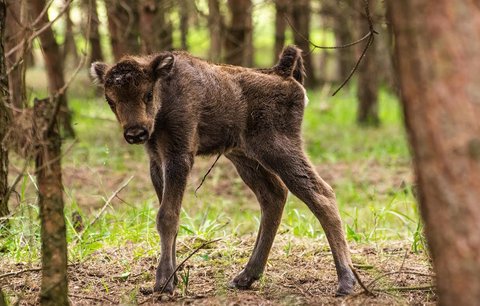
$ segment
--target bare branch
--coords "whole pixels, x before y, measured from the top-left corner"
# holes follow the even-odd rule
[[[38,30],[34,31],[34,32],[29,38],[24,41],[23,41],[8,51],[5,56],[8,57],[21,48],[24,47],[25,44],[30,45],[35,38],[40,35],[46,30],[54,24],[66,11],[73,0],[68,0],[59,12],[55,18],[54,18],[43,26]],[[38,17],[42,17],[48,9],[43,11],[42,11],[42,14]],[[50,3],[45,7],[48,8],[51,3]]]

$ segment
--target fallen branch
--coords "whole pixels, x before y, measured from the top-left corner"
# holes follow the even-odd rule
[[[31,272],[36,272],[41,271],[41,267],[37,268],[31,268],[18,271],[14,272],[10,272],[0,275],[0,279],[1,279],[12,276],[17,276],[24,273]]]
[[[409,274],[421,276],[425,277],[429,277],[433,278],[436,277],[432,274],[427,274],[419,272],[411,271],[393,271],[395,272],[391,272],[385,273],[376,278],[367,284],[366,286],[370,288],[373,285],[380,280],[390,275],[401,274]]]
[[[435,289],[435,286],[433,285],[422,285],[424,286],[398,287],[392,287],[386,288],[374,289],[375,291],[380,292],[399,291],[407,291],[405,292],[412,291],[431,291]]]
[[[70,297],[81,299],[84,299],[97,301],[102,302],[108,301],[109,302],[112,304],[117,304],[116,302],[106,297],[99,298],[91,296],[87,296],[72,294],[68,294],[69,298]]]

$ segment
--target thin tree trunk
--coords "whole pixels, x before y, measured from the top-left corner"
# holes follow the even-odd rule
[[[294,34],[294,41],[297,46],[302,49],[304,53],[303,56],[306,73],[305,86],[310,88],[316,86],[316,80],[313,67],[312,55],[310,51],[310,45],[308,40],[310,39],[310,0],[296,0],[292,5],[292,13],[291,20],[293,25],[295,29]]]
[[[225,38],[225,62],[234,65],[247,65],[246,60],[247,62],[248,56],[249,32],[252,30],[251,25],[251,7],[252,5],[251,0],[228,0],[228,5],[231,17],[230,22]]]
[[[143,0],[139,2],[139,13],[140,23],[139,25],[142,44],[141,45],[141,50],[143,54],[149,54],[163,50],[171,50],[173,47],[172,26],[167,17],[167,13],[170,8],[170,3],[165,0]]]
[[[190,12],[189,1],[187,0],[182,0],[179,2],[180,18],[180,27],[181,49],[184,50],[188,50],[188,44],[187,37],[188,39],[189,19]]]
[[[368,51],[357,71],[358,79],[357,97],[358,101],[357,117],[357,121],[360,125],[371,126],[378,126],[380,122],[378,111],[378,101],[379,79],[377,52],[377,44],[373,44]],[[361,33],[368,33],[369,27],[366,17],[362,14],[357,19],[357,28],[359,28]],[[377,1],[375,0],[368,0],[370,11],[373,16],[375,14]],[[357,11],[363,11],[364,7],[363,2],[357,2]],[[363,43],[362,44],[357,45],[357,54],[360,55],[364,47]]]
[[[120,0],[109,0],[105,2],[107,10],[108,22],[112,52],[116,61],[120,60],[124,55],[131,54],[138,54],[140,51],[139,35],[140,35],[139,27],[143,24],[139,20],[138,4],[134,1]]]
[[[39,36],[41,45],[43,51],[45,66],[46,67],[50,93],[53,95],[65,86],[64,73],[64,65],[61,54],[60,48],[56,41],[51,27],[50,27]],[[75,137],[75,132],[74,132],[71,120],[71,113],[67,104],[66,90],[64,93],[60,94],[58,98],[60,101],[60,110],[58,114],[60,124],[61,124],[63,134],[67,137]],[[45,6],[45,0],[37,0],[32,2],[31,3],[33,16],[39,16]],[[48,14],[44,14],[41,20],[41,26],[49,22]]]
[[[38,190],[41,226],[42,254],[42,278],[40,300],[40,305],[68,305],[67,254],[66,229],[64,215],[63,189],[61,167],[61,140],[56,127],[56,117],[53,113],[53,104],[47,99],[35,101],[34,110],[35,129],[40,138],[35,141],[40,144],[36,159],[36,174]],[[50,122],[53,117],[54,123],[50,129]]]
[[[68,63],[67,58],[67,57],[71,57],[71,59],[75,62],[79,61],[78,60],[78,54],[76,46],[75,41],[73,30],[73,26],[74,26],[73,22],[70,16],[70,6],[68,6],[67,10],[66,10],[64,15],[65,25],[65,40],[64,40],[62,53],[63,57],[63,61],[66,65]],[[64,5],[65,3],[68,0],[64,0]]]
[[[6,61],[7,69],[13,69],[8,76],[9,81],[10,97],[12,105],[17,109],[21,109],[25,106],[26,100],[25,73],[26,66],[25,61],[21,61],[22,57],[28,54],[27,50],[20,49],[8,57]],[[27,22],[26,14],[26,8],[22,7],[22,1],[14,0],[7,0],[7,11],[5,37],[5,48],[8,50],[12,49],[24,40],[25,33],[21,25]]]
[[[251,4],[248,8],[245,23],[245,27],[247,31],[246,33],[245,42],[245,50],[243,62],[243,65],[249,67],[253,67],[254,65],[254,54],[253,33],[253,22],[252,11],[253,7]]]
[[[333,17],[335,38],[336,40],[336,45],[341,46],[353,42],[356,36],[355,31],[356,27],[353,21],[355,18],[351,17],[358,13],[351,9],[354,5],[352,0],[348,0],[340,2],[330,9],[336,9],[336,13]],[[342,49],[336,50],[338,57],[338,70],[339,80],[342,81],[347,77],[355,64],[355,53],[353,48],[346,48]]]
[[[6,9],[6,4],[5,0],[0,0],[0,218],[5,217],[9,215],[7,194],[8,190],[8,149],[3,145],[3,140],[6,135],[10,122],[11,115],[8,107],[7,106],[9,99],[9,95],[8,78],[6,74],[5,53],[4,54],[3,40],[5,31]],[[0,220],[0,229],[7,224],[8,220]]]
[[[208,0],[208,4],[209,12],[208,20],[210,36],[210,42],[209,59],[215,62],[219,62],[221,58],[223,35],[223,22],[220,10],[220,5],[218,0]]]
[[[85,38],[89,40],[90,46],[90,63],[97,61],[102,61],[104,60],[102,48],[101,43],[99,28],[100,22],[98,15],[97,6],[97,0],[84,0],[84,9],[87,14],[91,13],[90,36],[91,37]]]
[[[290,1],[288,0],[275,0],[275,33],[274,54],[273,63],[276,63],[284,47],[285,43],[285,38],[286,40],[285,34],[287,27],[287,23],[286,19],[290,13],[289,7]]]
[[[423,0],[388,0],[389,17],[395,32],[395,51],[407,129],[413,152],[415,170],[418,183],[420,207],[425,224],[425,230],[434,264],[440,305],[477,305],[480,300],[480,105],[480,73],[480,6],[477,1]]]

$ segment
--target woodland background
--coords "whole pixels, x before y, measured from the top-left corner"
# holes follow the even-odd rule
[[[154,228],[157,200],[149,181],[148,162],[142,147],[126,145],[113,114],[88,75],[89,64],[97,60],[113,63],[126,54],[147,54],[162,50],[186,50],[209,61],[251,67],[273,66],[284,45],[295,44],[303,49],[307,75],[306,84],[310,100],[303,124],[305,146],[320,175],[334,187],[352,252],[354,266],[364,285],[345,301],[354,304],[377,304],[434,303],[438,301],[476,301],[480,291],[480,265],[472,232],[477,233],[480,215],[475,208],[478,190],[478,114],[478,78],[474,72],[480,65],[475,52],[479,50],[480,8],[472,2],[427,1],[283,0],[73,0],[1,0],[0,23],[2,33],[0,127],[1,148],[0,195],[0,304],[78,304],[157,303],[159,298],[146,294],[144,288],[152,287],[160,240]],[[180,280],[176,295],[160,298],[171,303],[238,304],[306,304],[343,302],[333,297],[337,280],[325,236],[318,222],[301,201],[290,196],[265,275],[252,291],[239,292],[227,289],[228,280],[246,263],[258,228],[260,212],[253,194],[246,188],[230,164],[221,158],[195,196],[194,191],[213,162],[214,157],[197,159],[184,200],[177,249],[180,261],[206,242],[216,240],[189,259],[179,272]],[[428,227],[425,234],[419,211],[419,203]],[[426,21],[419,12],[428,12],[431,18]],[[433,253],[427,251],[426,235]]]

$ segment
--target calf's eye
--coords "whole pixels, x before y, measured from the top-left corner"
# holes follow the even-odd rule
[[[153,98],[153,92],[154,91],[150,90],[145,94],[144,99],[144,101],[147,102],[151,102]]]
[[[106,97],[107,102],[111,109],[114,110],[115,108],[114,102],[110,99],[111,98]]]

